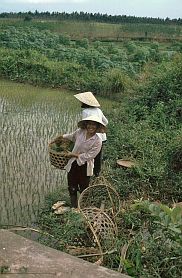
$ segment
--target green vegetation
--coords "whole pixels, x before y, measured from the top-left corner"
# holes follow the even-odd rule
[[[120,46],[116,44],[111,43],[104,45],[99,41],[91,43],[85,38],[74,42],[67,36],[54,34],[49,31],[38,31],[38,29],[9,27],[0,32],[0,75],[20,82],[27,82],[31,84],[55,87],[63,87],[74,90],[92,90],[100,94],[108,96],[108,91],[110,91],[109,95],[122,91],[127,91],[132,83],[131,79],[136,81],[149,63],[150,65],[150,70],[162,61],[169,61],[176,53],[181,52],[181,45],[171,44],[169,49],[160,52],[159,46],[156,42],[142,45],[131,41],[125,42]]]
[[[118,186],[118,188],[125,197],[129,196],[132,186],[139,198],[144,195],[146,195],[155,200],[157,199],[172,202],[172,200],[179,201],[181,189],[182,190],[180,181],[181,173],[181,158],[182,153],[181,144],[181,107],[182,101],[180,97],[182,92],[182,86],[181,79],[182,69],[181,56],[172,62],[162,64],[150,79],[146,85],[140,85],[135,93],[135,97],[125,103],[125,107],[121,111],[119,106],[113,113],[108,136],[109,143],[107,149],[108,155],[111,159],[124,157],[137,160],[141,166],[128,172],[123,172],[119,169],[114,170],[114,177],[118,176],[120,183],[122,180],[122,187]],[[128,183],[127,176],[131,182]],[[116,128],[119,123],[120,128]]]
[[[181,121],[182,67],[181,42],[175,42],[161,46],[159,42],[141,42],[127,41],[117,44],[98,41],[92,42],[83,37],[74,41],[68,36],[58,34],[31,28],[3,27],[0,36],[0,75],[17,81],[53,87],[65,87],[69,89],[82,91],[87,90],[96,92],[98,96],[105,96],[117,101],[107,113],[109,119],[108,132],[108,142],[105,147],[104,152],[106,163],[109,166],[105,175],[119,193],[122,203],[122,209],[116,220],[119,232],[117,241],[116,252],[106,255],[103,264],[112,269],[123,271],[134,277],[158,277],[179,278],[182,271],[182,209],[178,207],[172,207],[173,203],[181,202],[182,183],[181,164],[182,151],[181,130]],[[40,239],[47,244],[60,250],[67,251],[67,246],[71,244],[84,243],[85,237],[85,229],[82,220],[79,215],[74,215],[70,212],[60,217],[49,211],[51,206],[59,197],[60,192],[50,195],[38,221],[39,227],[51,234],[50,239],[44,237]],[[116,167],[116,158],[132,159],[137,162],[137,166],[130,169]],[[121,256],[121,250],[125,247],[126,253]]]
[[[76,40],[81,39],[84,37],[89,39],[89,41],[94,41],[98,40],[103,41],[122,41],[128,39],[132,39],[144,41],[156,40],[165,41],[172,41],[176,39],[180,40],[181,32],[181,26],[165,26],[157,25],[133,24],[115,24],[91,22],[89,23],[76,22],[72,21],[71,22],[63,21],[62,22],[56,21],[51,22],[43,21],[31,21],[13,20],[11,21],[7,21],[6,24],[7,26],[26,27],[32,27],[41,31],[46,30],[59,34],[68,35],[72,40]],[[2,27],[5,27],[5,23],[3,21]],[[1,20],[0,25],[1,27]]]
[[[165,18],[167,19],[127,16],[124,15],[120,16],[113,16],[105,14],[92,14],[80,12],[80,13],[75,12],[70,14],[54,12],[53,13],[45,12],[40,13],[36,10],[35,13],[27,12],[29,13],[0,13],[0,29],[6,28],[7,26],[24,27],[32,27],[41,31],[44,30],[49,30],[56,33],[70,36],[70,38],[76,40],[84,38],[88,38],[90,41],[94,41],[98,40],[103,41],[122,41],[127,39],[131,39],[145,41],[173,41],[177,40],[181,41],[181,31],[182,19],[173,19]]]
[[[109,166],[105,174],[117,190],[122,201],[122,209],[116,220],[119,232],[116,252],[105,256],[104,265],[115,270],[120,269],[133,277],[174,277],[179,278],[182,270],[182,207],[172,207],[174,202],[180,202],[182,189],[181,160],[182,155],[181,126],[181,98],[182,86],[181,82],[182,68],[181,56],[177,56],[172,62],[163,62],[145,84],[140,84],[135,88],[135,92],[125,97],[113,107],[111,113],[108,112],[109,123],[108,134],[108,142],[105,147],[104,153],[107,158],[106,162]],[[57,232],[61,223],[63,229],[66,222],[72,225],[68,230],[73,232],[74,222],[70,223],[67,218],[75,216],[66,215],[57,217],[50,212],[51,201],[55,201],[59,198],[59,194],[48,198],[49,202],[43,210],[39,222],[40,227],[46,230],[45,224],[54,222],[49,231],[56,239],[58,234],[59,243],[56,247],[66,252],[70,243],[70,238],[65,238],[63,233]],[[131,159],[137,161],[137,167],[129,169],[116,168],[116,158]],[[82,243],[86,236],[82,220],[80,217],[81,224],[76,229],[80,229],[78,235],[73,234],[73,244],[78,247],[77,241]],[[55,242],[51,240],[45,242],[55,247]],[[122,251],[127,247],[126,255],[122,256]]]

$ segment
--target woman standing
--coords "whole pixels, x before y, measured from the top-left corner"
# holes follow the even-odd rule
[[[82,113],[82,119],[86,118],[90,116],[95,116],[99,118],[105,126],[108,124],[108,120],[107,119],[100,108],[99,109],[100,105],[99,103],[95,97],[92,92],[83,92],[85,93],[81,93],[74,95],[81,103]],[[102,147],[100,151],[98,154],[95,159],[94,166],[94,174],[97,178],[99,175],[101,170],[102,152]],[[98,133],[98,134],[102,141],[102,145],[103,144],[107,141],[106,133]]]
[[[57,138],[54,142],[60,141],[58,139],[65,138],[70,140],[75,143],[72,152],[68,152],[67,155],[70,158],[65,168],[68,173],[67,175],[68,181],[68,190],[70,195],[71,205],[72,208],[77,208],[78,204],[78,198],[77,193],[80,192],[80,193],[89,186],[90,176],[94,175],[93,174],[94,164],[94,159],[100,151],[102,146],[102,141],[97,133],[102,133],[106,131],[105,125],[98,117],[94,116],[89,116],[83,120],[78,123],[79,128],[74,132],[70,134],[65,134]]]

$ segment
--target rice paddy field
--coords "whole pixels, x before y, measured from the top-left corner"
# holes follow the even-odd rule
[[[59,134],[70,132],[76,129],[77,123],[81,118],[81,113],[80,104],[73,96],[74,93],[56,89],[39,88],[28,85],[15,83],[10,81],[0,80],[0,123],[1,127],[0,140],[0,159],[1,163],[0,168],[0,174],[1,178],[0,185],[0,202],[1,206],[0,217],[0,225],[25,225],[33,222],[47,194],[56,190],[60,190],[62,196],[67,193],[66,171],[57,169],[50,164],[48,150],[48,143]],[[107,109],[111,109],[113,103],[110,101],[102,100],[107,114]]]
[[[64,190],[65,186],[65,172],[55,168],[49,163],[48,146],[49,142],[60,133],[70,132],[75,129],[77,121],[80,117],[80,108],[72,96],[66,92],[62,91],[37,88],[27,85],[17,84],[7,81],[0,81],[1,90],[0,95],[1,132],[0,136],[1,172],[0,194],[1,212],[0,224],[5,225],[20,225],[29,223],[33,221],[43,201],[46,194],[56,189]]]
[[[6,81],[0,81],[1,90],[0,93],[0,100],[1,128],[0,139],[1,143],[0,147],[1,163],[0,169],[1,173],[0,193],[1,213],[0,224],[6,225],[23,224],[30,223],[35,217],[43,201],[44,197],[47,193],[59,188],[62,190],[65,186],[65,172],[57,169],[50,165],[48,153],[48,142],[60,133],[70,132],[75,129],[77,121],[80,117],[80,108],[72,96],[68,92],[38,88]]]

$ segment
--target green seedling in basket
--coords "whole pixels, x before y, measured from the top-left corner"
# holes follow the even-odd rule
[[[52,143],[51,145],[51,149],[57,152],[63,152],[72,151],[74,144],[74,143],[70,141],[68,142],[56,143]]]

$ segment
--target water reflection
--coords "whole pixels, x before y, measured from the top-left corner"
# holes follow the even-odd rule
[[[59,133],[69,132],[75,129],[77,123],[80,118],[80,107],[72,95],[68,93],[55,90],[50,90],[40,89],[29,86],[2,81],[0,81],[1,88],[0,97],[0,123],[1,127],[0,140],[1,144],[0,149],[1,162],[0,169],[1,180],[0,187],[0,202],[1,206],[0,219],[0,224],[5,225],[23,225],[28,224],[34,220],[46,194],[56,189],[61,189],[66,186],[66,179],[65,172],[54,168],[49,161],[47,143]]]

